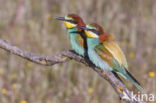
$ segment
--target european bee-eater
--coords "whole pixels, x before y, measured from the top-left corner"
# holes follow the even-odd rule
[[[69,14],[64,17],[58,17],[55,19],[64,21],[64,24],[67,29],[67,30],[70,40],[72,47],[75,51],[75,52],[84,57],[86,54],[86,48],[87,46],[86,41],[86,37],[84,33],[84,30],[76,27],[79,26],[85,26],[85,24],[80,16],[79,16],[75,14]]]
[[[87,36],[87,40],[88,52],[87,50],[88,56],[91,62],[101,69],[106,69],[114,72],[120,75],[126,79],[130,80],[138,89],[144,93],[144,91],[143,89],[138,82],[128,71],[128,67],[127,63],[126,58],[123,52],[120,48],[118,44],[117,44],[115,40],[115,36],[113,34],[109,34],[105,33],[102,27],[97,24],[88,24],[88,25],[81,27],[77,27],[85,30],[85,35]]]

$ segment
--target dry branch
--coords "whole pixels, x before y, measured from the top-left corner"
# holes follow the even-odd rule
[[[51,66],[55,64],[62,63],[66,62],[72,59],[87,65],[88,66],[95,71],[102,77],[108,81],[117,93],[121,99],[122,100],[123,100],[127,103],[145,103],[145,102],[140,100],[140,99],[136,97],[134,98],[132,96],[131,92],[127,89],[123,83],[115,77],[113,73],[109,71],[103,71],[100,69],[96,67],[91,63],[89,61],[87,58],[84,58],[76,54],[74,51],[70,50],[63,51],[59,53],[52,56],[39,56],[35,54],[21,49],[3,40],[0,40],[0,48],[4,49],[4,50],[16,55],[17,55],[23,58],[31,61],[35,63],[47,66]],[[128,96],[129,98],[130,99],[123,98],[124,96]],[[131,102],[132,99],[133,98],[133,102],[132,100]]]

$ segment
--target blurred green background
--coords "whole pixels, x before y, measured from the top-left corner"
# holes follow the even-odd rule
[[[126,55],[130,70],[130,71],[142,85],[148,93],[152,93],[156,95],[156,75],[155,77],[156,69],[156,0],[0,0],[0,38],[20,47],[20,48],[42,55],[51,55],[63,50],[71,49],[70,43],[63,22],[52,19],[59,16],[64,16],[69,13],[75,13],[81,16],[86,23],[96,22],[104,27],[105,32],[115,34],[117,40]],[[0,102],[3,103],[121,103],[120,99],[108,82],[102,79],[97,73],[83,65],[74,61],[47,67],[35,64],[0,49]],[[125,83],[130,90],[137,90],[130,82],[125,81]]]

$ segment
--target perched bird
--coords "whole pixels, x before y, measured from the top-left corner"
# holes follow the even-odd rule
[[[133,83],[138,89],[144,93],[144,91],[142,87],[141,87],[139,83],[128,71],[128,67],[127,63],[126,58],[123,52],[120,48],[118,44],[115,41],[115,36],[113,34],[109,34],[105,33],[102,27],[97,24],[93,23],[94,24],[89,24],[85,26],[77,27],[85,30],[85,34],[87,37],[87,42],[88,52],[87,50],[88,56],[91,62],[101,69],[106,69],[116,73],[120,75],[126,79],[127,79]]]
[[[75,14],[69,14],[64,17],[58,17],[55,19],[59,20],[64,21],[64,24],[67,29],[67,30],[70,40],[72,47],[75,51],[75,52],[84,57],[86,54],[86,50],[87,46],[86,41],[86,37],[84,33],[84,30],[80,28],[77,28],[77,26],[85,26],[85,24],[80,16],[79,16]]]

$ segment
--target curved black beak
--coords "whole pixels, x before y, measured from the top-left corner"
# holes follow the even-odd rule
[[[85,30],[90,31],[97,34],[100,34],[100,32],[96,30],[92,29],[89,29],[85,26],[79,26],[76,28],[79,28]]]
[[[55,19],[63,21],[65,21],[67,20],[63,17],[56,17]]]
[[[79,26],[77,28],[83,29],[84,30],[88,30],[86,31],[90,30],[84,26]]]

